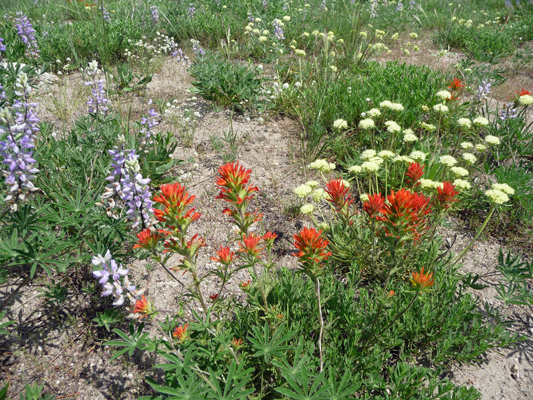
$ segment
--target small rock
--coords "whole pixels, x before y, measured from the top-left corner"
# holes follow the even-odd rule
[[[519,366],[516,364],[514,364],[511,368],[511,372],[513,373],[517,373],[519,370]]]

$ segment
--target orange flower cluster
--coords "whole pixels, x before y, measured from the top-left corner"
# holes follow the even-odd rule
[[[153,200],[163,206],[165,210],[153,209],[154,214],[160,223],[166,224],[167,229],[173,230],[177,229],[185,234],[189,225],[200,218],[201,214],[196,212],[194,208],[187,210],[188,206],[194,201],[195,196],[189,196],[185,187],[178,183],[161,185],[161,194],[154,196]]]
[[[332,180],[326,184],[325,192],[330,196],[326,199],[333,204],[335,211],[349,219],[355,212],[355,208],[353,213],[349,210],[354,201],[351,197],[349,193],[349,189],[344,183],[341,179]]]
[[[397,245],[411,240],[418,241],[421,235],[428,227],[428,222],[426,216],[431,213],[430,199],[418,193],[412,193],[408,190],[402,189],[396,192],[392,191],[387,197],[387,203],[380,193],[370,196],[368,201],[363,203],[363,210],[372,218],[382,223],[382,226],[378,228],[377,234],[383,237],[398,240]]]
[[[405,174],[407,178],[406,181],[406,185],[413,189],[414,188],[419,186],[421,182],[418,182],[423,175],[424,173],[424,166],[419,164],[420,163],[411,163],[408,168],[408,170],[406,174]]]
[[[412,273],[412,278],[410,281],[413,286],[414,290],[420,293],[428,290],[434,284],[433,273],[427,273],[429,272],[424,273],[424,266],[419,273],[415,272]]]
[[[459,192],[455,190],[455,187],[450,181],[443,182],[443,188],[438,187],[437,190],[438,193],[434,199],[433,204],[437,209],[442,210],[446,210],[450,208],[452,202],[459,201],[455,197]]]
[[[309,264],[318,264],[326,260],[331,256],[332,252],[326,252],[326,248],[329,242],[321,237],[322,230],[318,231],[314,228],[310,228],[304,227],[299,234],[294,235],[295,242],[294,245],[300,252],[292,254],[299,257],[300,261],[305,267],[309,267]]]
[[[232,204],[233,207],[226,207],[223,211],[224,214],[232,217],[234,223],[242,233],[247,233],[249,227],[255,222],[259,221],[263,216],[256,211],[252,212],[247,212],[247,208],[251,200],[254,196],[253,193],[258,191],[257,187],[248,183],[250,178],[251,169],[246,169],[237,162],[229,163],[219,168],[219,176],[216,182],[221,191],[215,199],[222,199]]]
[[[177,327],[175,329],[172,336],[177,339],[180,340],[182,340],[186,338],[187,336],[187,332],[186,332],[188,325],[189,324],[185,324],[185,325]]]
[[[463,89],[466,86],[460,78],[454,77],[452,81],[448,87],[452,92],[452,96],[450,100],[451,101],[457,100]]]

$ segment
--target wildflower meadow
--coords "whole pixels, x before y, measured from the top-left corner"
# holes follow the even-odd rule
[[[3,0],[0,9],[0,399],[290,399],[299,400],[386,399],[533,399],[533,0],[306,0]]]

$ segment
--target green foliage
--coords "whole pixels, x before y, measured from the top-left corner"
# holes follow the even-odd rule
[[[249,66],[241,65],[237,63],[229,62],[224,59],[210,55],[200,59],[193,64],[190,71],[191,76],[196,80],[191,83],[196,87],[191,92],[199,94],[206,99],[218,102],[225,107],[231,108],[241,112],[258,108],[265,106],[260,100],[262,80],[259,69]]]
[[[97,318],[92,320],[97,323],[99,327],[104,327],[109,333],[110,329],[110,325],[119,322],[123,320],[123,315],[119,310],[115,309],[106,309],[103,313],[97,312]]]

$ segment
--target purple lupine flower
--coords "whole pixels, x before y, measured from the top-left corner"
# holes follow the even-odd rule
[[[105,179],[110,182],[105,189],[105,193],[101,195],[101,205],[106,204],[109,211],[117,207],[117,203],[125,205],[127,209],[126,214],[128,220],[133,222],[132,228],[136,228],[140,225],[143,230],[151,225],[151,219],[149,214],[152,208],[151,194],[148,185],[150,179],[144,179],[140,172],[140,166],[137,160],[139,156],[135,154],[135,150],[125,150],[127,143],[123,135],[118,137],[119,145],[112,150],[108,150],[109,154],[113,156],[110,175]]]
[[[251,13],[247,13],[248,18],[249,22],[253,22],[251,23],[255,22],[255,19]]]
[[[190,42],[192,43],[193,47],[193,51],[197,57],[203,57],[205,54],[205,52],[201,46],[199,41],[194,39],[191,39]]]
[[[17,204],[25,200],[28,193],[38,190],[32,182],[35,178],[35,174],[40,171],[34,167],[35,160],[32,154],[34,146],[34,133],[39,131],[38,125],[40,121],[36,115],[37,104],[28,102],[31,91],[27,75],[21,71],[17,77],[15,94],[22,100],[15,99],[11,108],[16,110],[15,119],[7,106],[0,110],[0,121],[4,126],[0,126],[0,137],[6,136],[0,142],[0,154],[3,158],[3,162],[8,168],[3,172],[7,186],[9,187],[5,202],[10,203],[13,209],[17,210]]]
[[[514,8],[513,4],[512,4],[511,0],[505,0],[505,5],[508,10],[512,11]]]
[[[190,18],[194,18],[196,10],[196,8],[194,4],[190,3],[188,10],[188,15]]]
[[[4,39],[0,37],[0,50],[1,52],[5,52],[6,50],[6,48],[4,44],[3,45]]]
[[[515,1],[516,7],[521,8],[521,4],[520,0],[517,0]]]
[[[104,21],[109,22],[111,22],[111,18],[109,13],[104,5],[102,5],[101,4],[100,9],[102,12],[102,14]]]
[[[17,32],[23,43],[25,44],[28,57],[33,58],[37,58],[39,54],[39,51],[36,39],[35,38],[35,31],[32,26],[26,15],[21,12],[17,12],[17,17],[19,18],[15,18],[16,24]]]
[[[86,86],[91,86],[91,95],[88,100],[87,104],[89,113],[94,114],[100,113],[105,115],[109,110],[111,103],[107,96],[104,86],[105,80],[102,76],[101,78],[102,72],[98,67],[98,62],[95,60],[89,63],[89,67],[85,71],[87,75],[91,80],[84,82]]]
[[[181,48],[176,48],[171,54],[171,55],[174,59],[175,57],[177,61],[182,63],[183,66],[190,66],[191,62],[189,58],[184,53]]]
[[[112,259],[112,255],[108,249],[104,257],[99,254],[93,257],[92,261],[92,265],[101,267],[103,269],[93,271],[93,276],[98,279],[104,290],[101,296],[108,296],[112,295],[115,299],[113,303],[114,306],[121,306],[124,302],[124,296],[125,292],[135,292],[136,287],[130,283],[128,276],[129,269],[125,269],[121,266],[117,265],[116,261]]]
[[[512,109],[510,108],[506,108],[508,109],[502,109],[500,112],[500,120],[504,121],[508,119],[509,118],[513,119],[517,118],[517,110],[516,108]]]
[[[142,230],[150,225],[150,217],[148,213],[152,208],[151,194],[149,190],[148,184],[151,180],[148,178],[143,178],[140,172],[140,166],[138,162],[138,155],[130,155],[125,164],[127,172],[122,181],[122,185],[123,195],[122,199],[128,208],[127,214],[127,219],[133,222],[132,228],[137,228],[140,224]]]
[[[323,0],[321,6],[321,11],[325,11],[327,9],[327,5],[326,0]]]
[[[373,18],[377,17],[376,9],[377,5],[377,0],[373,0],[371,7],[371,18]]]
[[[284,32],[281,26],[281,21],[277,19],[274,19],[274,21],[272,23],[273,28],[275,37],[279,40],[283,40],[285,39],[284,34]]]
[[[151,6],[150,9],[151,9],[151,13],[152,23],[157,24],[159,21],[159,12],[157,7],[155,6]]]
[[[395,10],[398,11],[402,11],[403,9],[403,5],[402,1],[399,1],[397,5]]]
[[[479,85],[478,90],[476,93],[476,97],[477,101],[481,101],[485,100],[487,96],[490,92],[491,84],[490,82],[482,81],[480,87]]]
[[[151,137],[152,137],[154,133],[151,129],[159,124],[156,119],[159,115],[154,109],[150,109],[148,118],[142,116],[141,123],[142,128],[140,132],[143,136],[141,140],[141,146],[152,143]],[[149,103],[151,103],[151,99]]]
[[[413,0],[411,0],[409,4],[409,7],[411,10],[416,6],[416,2]]]
[[[263,0],[262,3],[264,9],[266,9],[268,5],[267,0]]]
[[[286,11],[288,9],[288,5],[286,2],[283,6],[283,11]]]

